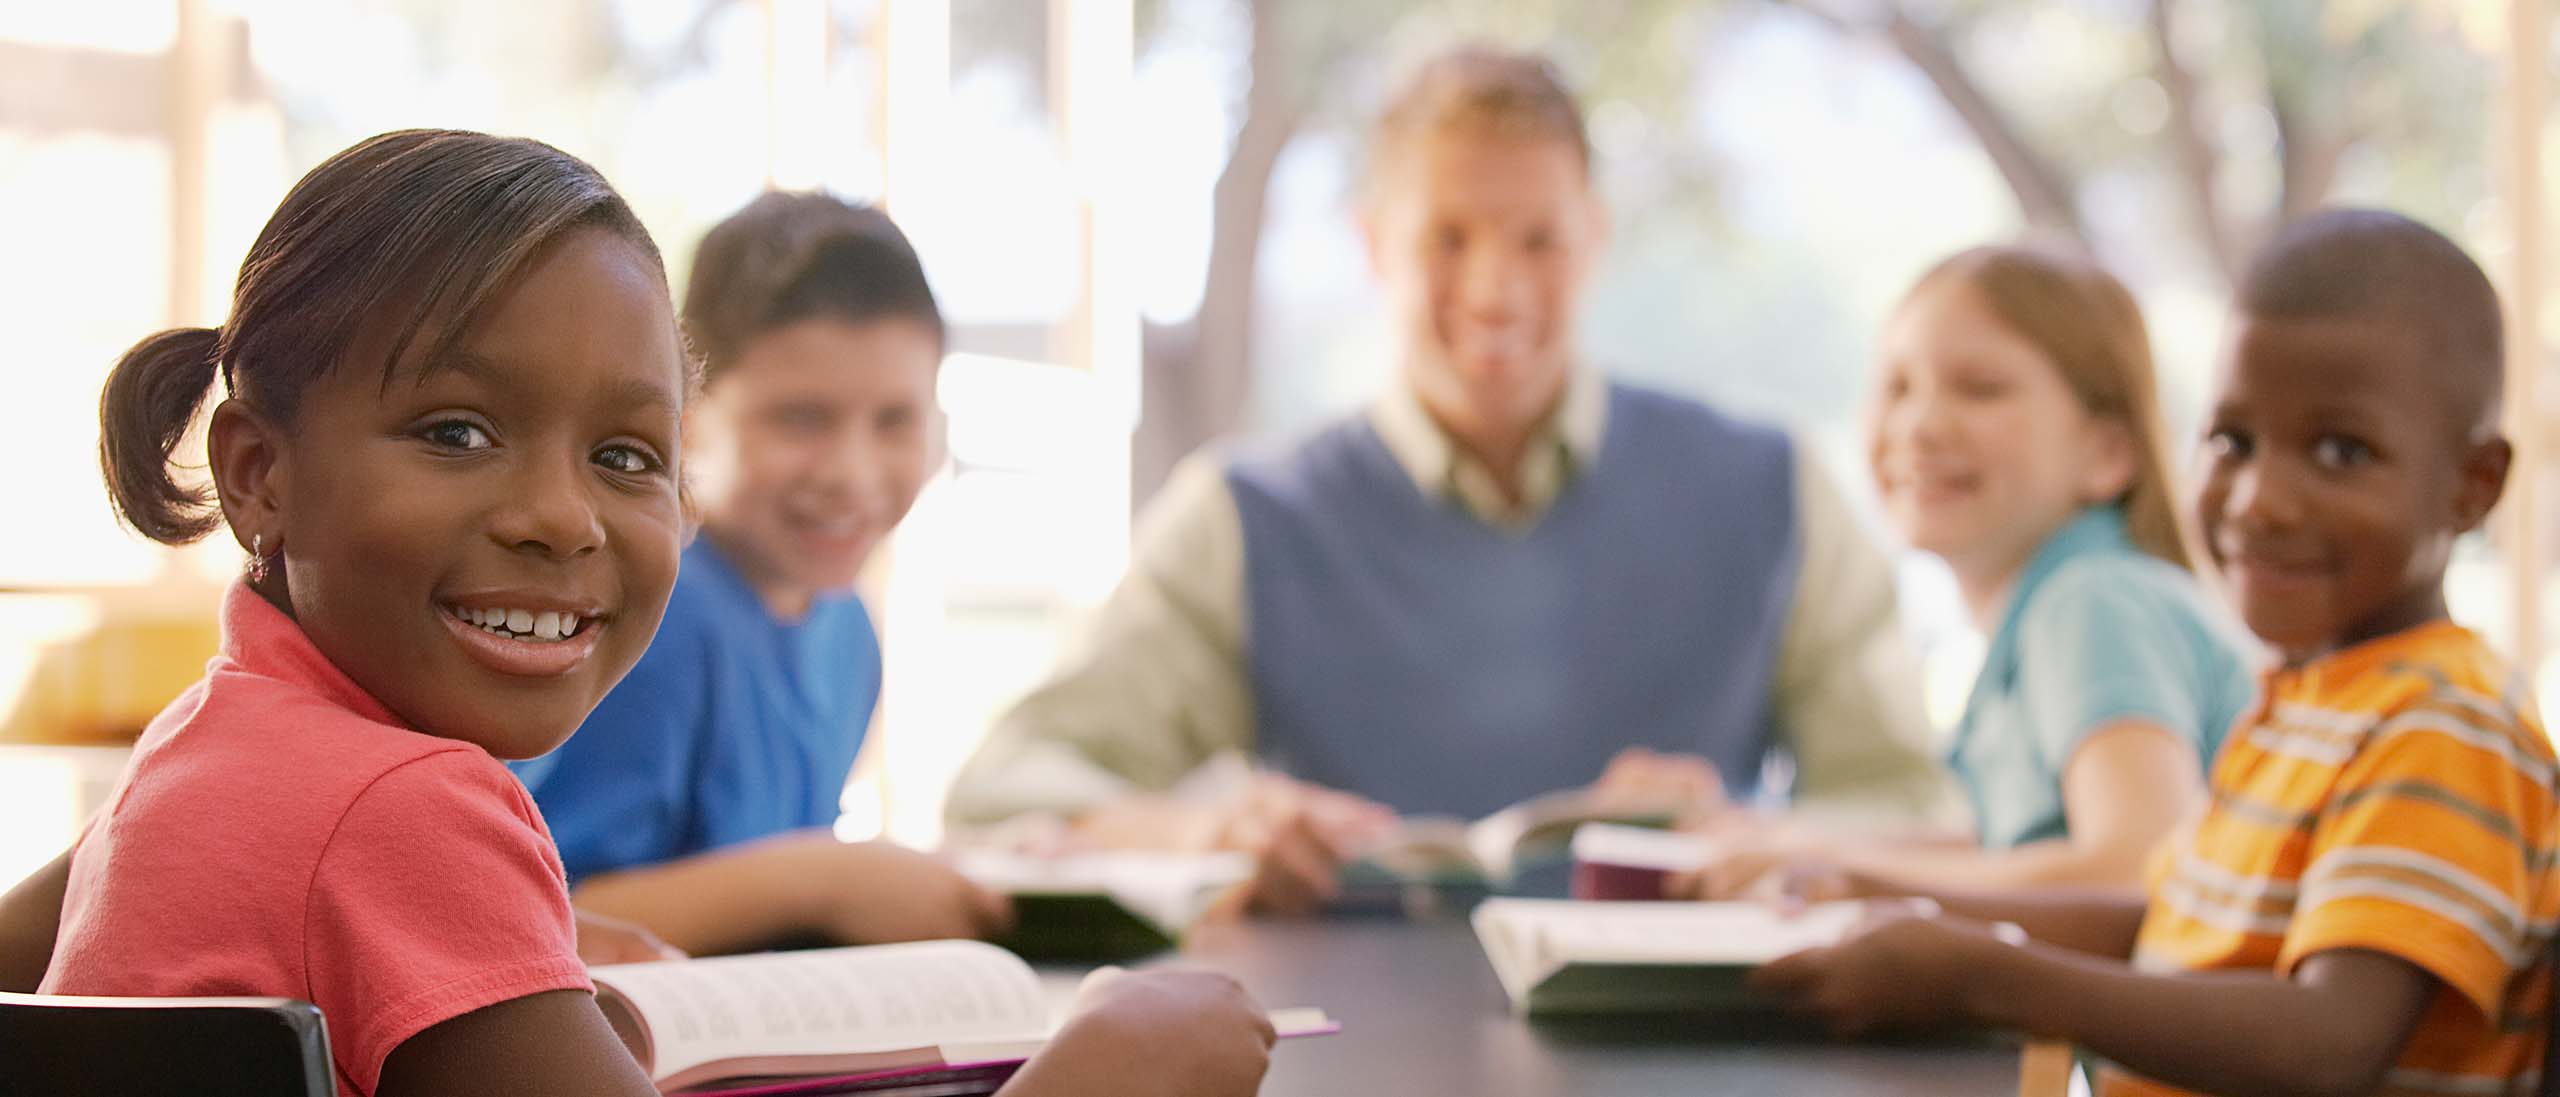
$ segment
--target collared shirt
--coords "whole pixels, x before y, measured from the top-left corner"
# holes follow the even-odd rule
[[[1535,525],[1571,480],[1594,461],[1605,435],[1608,401],[1606,380],[1596,372],[1576,371],[1570,375],[1556,408],[1532,435],[1517,468],[1519,500],[1516,506],[1505,494],[1497,478],[1433,420],[1410,385],[1396,384],[1372,404],[1368,416],[1383,445],[1427,496],[1451,499],[1488,526],[1515,530]]]
[[[1181,465],[1137,524],[1129,573],[1066,649],[1053,673],[1002,717],[955,783],[946,813],[958,825],[988,823],[1029,812],[1075,813],[1141,789],[1166,789],[1221,752],[1251,753],[1255,717],[1244,649],[1247,632],[1243,526],[1221,456],[1200,454]],[[1914,661],[1898,626],[1892,572],[1811,454],[1798,445],[1796,509],[1802,559],[1771,689],[1781,738],[1794,762],[1798,801],[1862,814],[1940,816],[1949,800],[1944,775],[1934,766]],[[1426,413],[1408,385],[1396,382],[1366,412],[1383,443],[1424,493],[1451,499],[1491,527],[1533,526],[1575,476],[1587,471],[1606,436],[1607,382],[1597,372],[1575,370],[1561,399],[1524,450],[1515,507],[1487,471]],[[1598,776],[1557,775],[1560,787]]]

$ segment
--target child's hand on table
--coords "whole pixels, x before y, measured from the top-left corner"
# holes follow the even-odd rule
[[[1276,1034],[1265,1012],[1229,977],[1209,972],[1169,970],[1129,973],[1106,967],[1087,977],[1049,1049],[1024,1072],[1041,1080],[1041,1093],[1051,1093],[1050,1083],[1062,1083],[1057,1092],[1108,1093],[1130,1097],[1248,1097],[1258,1091]]]
[[[1988,924],[1942,915],[1928,899],[1878,901],[1871,906],[1870,918],[1834,945],[1801,951],[1761,966],[1749,976],[1752,987],[1790,998],[1800,1007],[1825,1019],[1835,1033],[1845,1036],[1945,1027],[1964,1018],[1963,1002],[1975,976],[2026,940],[2016,926]]]

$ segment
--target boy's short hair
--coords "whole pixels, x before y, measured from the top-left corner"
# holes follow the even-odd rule
[[[906,319],[925,326],[939,343],[948,339],[945,323],[916,252],[902,231],[876,207],[851,204],[822,193],[767,192],[710,230],[696,249],[684,305],[684,323],[712,378],[735,361],[754,338],[805,319],[819,316],[856,324],[885,319]]]
[[[2503,387],[2504,351],[2503,316],[2496,291],[2485,273],[2458,244],[2426,225],[2390,211],[2333,207],[2289,224],[2254,258],[2238,289],[2236,304],[2244,314],[2278,320],[2375,319],[2416,333],[2430,356],[2456,426],[2467,432],[2495,424]]]
[[[1593,157],[1581,107],[1552,63],[1541,55],[1478,44],[1456,47],[1421,64],[1391,97],[1373,126],[1369,144],[1368,185],[1374,189],[1389,162],[1423,138],[1444,135],[1555,140],[1572,147],[1587,174]]]

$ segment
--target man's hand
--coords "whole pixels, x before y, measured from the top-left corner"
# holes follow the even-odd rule
[[[1730,808],[1720,774],[1713,764],[1695,755],[1657,752],[1639,747],[1621,750],[1587,790],[1595,812],[1627,816],[1667,814],[1681,827],[1702,826]]]

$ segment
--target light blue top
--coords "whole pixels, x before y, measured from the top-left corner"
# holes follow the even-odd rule
[[[2187,571],[2145,553],[2131,542],[2119,507],[2087,509],[2046,541],[2022,572],[1954,735],[1948,761],[1973,804],[1981,846],[1997,850],[2068,835],[2062,785],[2065,768],[2083,741],[2097,729],[2130,719],[2153,723],[2195,746],[2202,774],[2208,770],[2225,733],[2250,703],[2255,688],[2243,639]]]
[[[537,800],[573,882],[595,873],[666,861],[791,830],[831,825],[879,692],[882,657],[870,617],[858,597],[848,593],[821,596],[797,622],[776,621],[747,581],[706,537],[687,547],[662,623],[646,654],[565,744],[550,754],[512,766]]]

